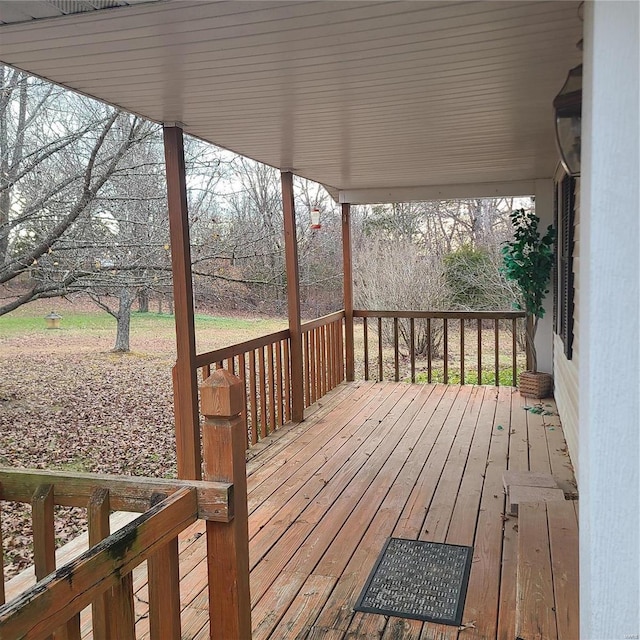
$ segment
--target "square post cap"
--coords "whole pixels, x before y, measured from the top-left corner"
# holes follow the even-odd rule
[[[244,408],[245,401],[243,384],[240,379],[224,369],[217,369],[200,385],[201,413],[207,417],[232,417],[241,413]]]

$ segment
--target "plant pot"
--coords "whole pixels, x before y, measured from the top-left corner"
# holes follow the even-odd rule
[[[553,395],[553,377],[548,373],[525,371],[520,374],[519,381],[519,390],[521,395],[538,399],[549,397]]]

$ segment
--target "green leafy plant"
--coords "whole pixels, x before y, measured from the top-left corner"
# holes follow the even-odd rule
[[[545,313],[543,302],[547,292],[554,260],[553,245],[555,238],[555,231],[552,225],[548,226],[545,234],[541,235],[539,228],[539,219],[533,212],[522,209],[516,209],[510,215],[514,230],[514,238],[506,242],[502,248],[502,252],[505,276],[516,283],[522,295],[522,305],[517,306],[527,313],[526,334],[527,347],[530,354],[532,371],[537,372],[537,360],[534,340],[539,320]]]

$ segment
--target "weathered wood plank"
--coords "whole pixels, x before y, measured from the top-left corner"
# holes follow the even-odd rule
[[[551,556],[551,566],[553,578],[555,609],[555,615],[557,623],[558,640],[571,640],[579,637],[579,581],[578,526],[573,501],[547,503],[547,511]]]
[[[516,635],[523,640],[556,640],[557,636],[549,540],[546,507],[544,503],[527,503],[520,505],[518,520],[518,565],[516,615]]]
[[[178,553],[178,539],[174,538],[150,557],[147,562],[148,570],[148,582],[150,637],[154,640],[181,640],[179,560]]]
[[[504,518],[502,572],[501,582],[498,627],[498,640],[513,640],[515,636],[515,620],[517,577],[518,519],[505,513]],[[509,442],[508,470],[516,471],[529,471],[527,424],[527,419],[525,409],[526,399],[518,393],[512,395],[512,412]]]
[[[502,475],[507,465],[512,391],[510,387],[500,387],[496,394],[496,407],[487,462],[474,543],[474,558],[471,571],[463,621],[474,621],[475,628],[465,629],[465,639],[495,638],[497,630],[497,614],[499,597],[500,569],[502,546],[503,515],[505,504],[505,497],[503,492]]]
[[[55,569],[55,541],[54,518],[54,486],[50,484],[42,484],[36,487],[31,500],[32,511],[33,544],[35,572],[37,580],[41,580]]]
[[[0,614],[0,633],[5,637],[42,638],[92,602],[99,593],[118,584],[120,576],[128,574],[138,564],[145,560],[195,520],[197,516],[197,497],[194,489],[183,488],[80,556],[77,560],[66,565],[46,578],[4,607]]]
[[[96,488],[107,488],[110,494],[110,509],[118,511],[133,511],[141,513],[147,510],[149,501],[154,493],[173,493],[184,487],[192,487],[196,490],[199,518],[224,522],[229,521],[232,516],[229,507],[232,485],[227,483],[196,481],[179,481],[167,479],[153,479],[100,474],[54,471],[28,470],[0,467],[0,483],[2,483],[3,499],[21,502],[29,502],[37,487],[43,484],[53,484],[55,488],[55,505],[85,507]]]
[[[89,547],[93,547],[110,535],[109,510],[110,512],[109,491],[104,488],[97,488],[92,494],[89,501],[87,510]],[[107,590],[95,598],[92,604],[93,640],[110,640],[111,636],[109,615],[111,590]]]

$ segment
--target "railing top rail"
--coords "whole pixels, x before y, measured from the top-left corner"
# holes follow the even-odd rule
[[[345,313],[344,309],[332,313],[302,324],[301,326],[301,330],[303,333],[319,327],[324,326],[331,323],[341,319],[345,317]]]
[[[523,311],[420,311],[402,310],[394,311],[382,310],[378,311],[374,310],[353,310],[354,317],[396,318],[420,318],[443,319],[495,319],[499,320],[503,319],[524,318],[527,314]]]
[[[226,347],[196,355],[195,361],[196,367],[200,367],[212,364],[232,357],[237,356],[274,343],[290,338],[290,333],[289,329],[284,329],[279,331]]]
[[[140,516],[56,571],[50,574],[10,602],[0,608],[0,637],[38,639],[48,637],[51,632],[94,601],[97,596],[113,585],[174,538],[197,519],[197,501],[195,488],[182,487],[174,494],[147,510]]]
[[[109,490],[110,508],[115,511],[129,511],[142,513],[148,510],[152,496],[159,493],[172,494],[185,487],[195,489],[197,497],[198,518],[211,521],[228,522],[233,518],[233,485],[228,483],[185,480],[162,479],[72,472],[62,472],[0,467],[1,500],[21,502],[31,502],[34,493],[39,485],[48,484],[54,485],[54,501],[56,505],[86,507],[91,496],[96,488],[104,488]]]

